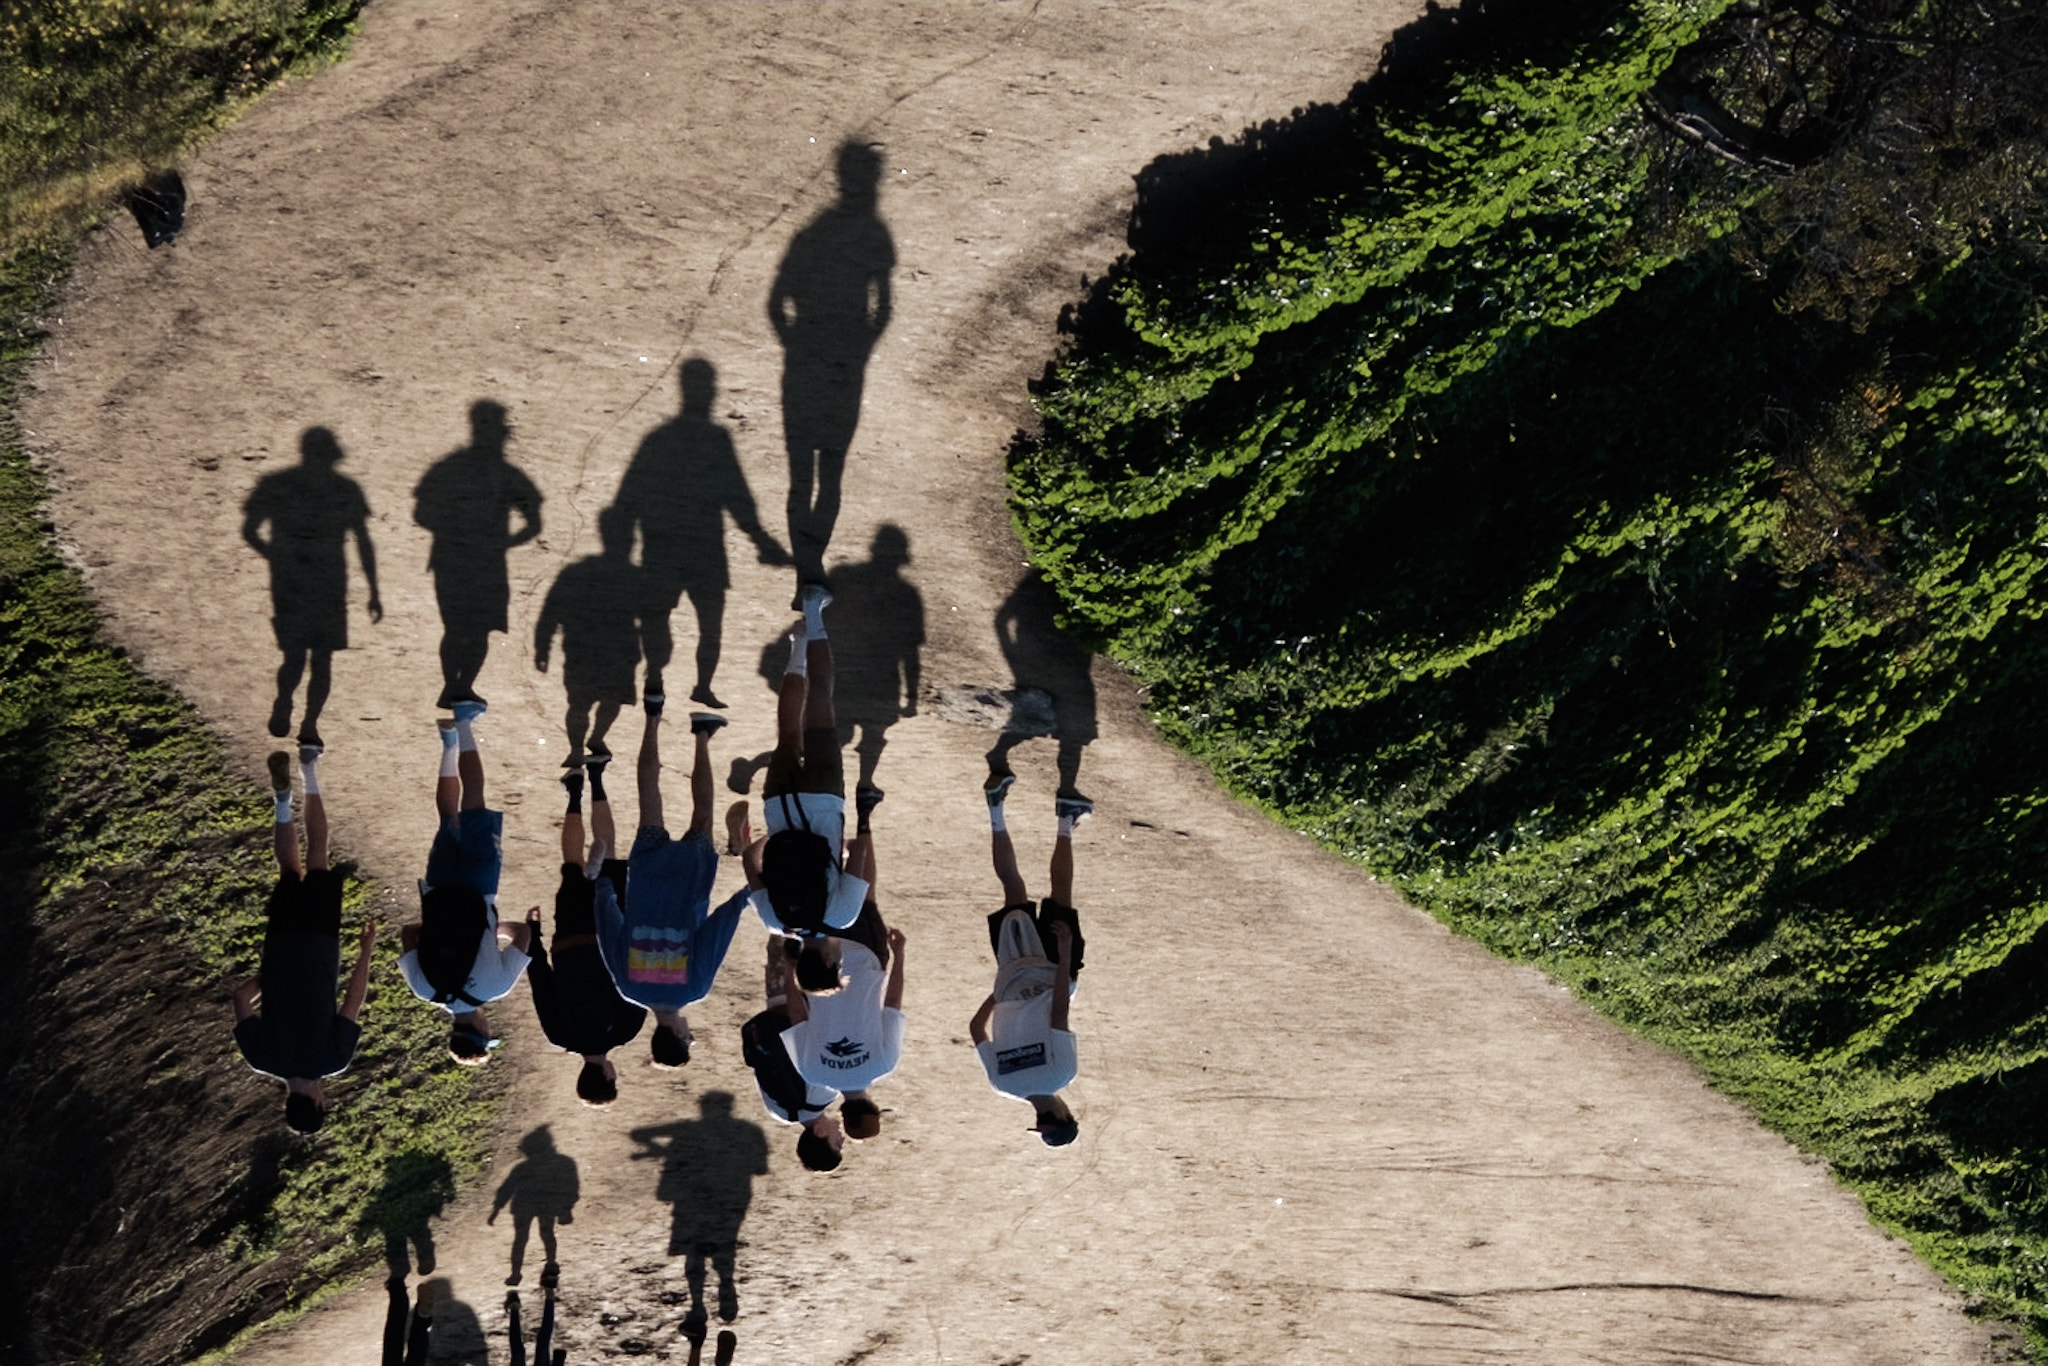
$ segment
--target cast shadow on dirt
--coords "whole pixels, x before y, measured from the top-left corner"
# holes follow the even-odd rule
[[[478,399],[470,408],[471,443],[446,455],[429,467],[415,490],[415,521],[433,537],[428,561],[443,627],[439,651],[444,683],[438,706],[477,695],[476,683],[487,658],[490,634],[507,632],[510,594],[506,552],[540,535],[542,496],[532,480],[506,457],[505,446],[512,432],[507,412],[500,402]],[[517,531],[510,526],[514,512],[521,518]]]
[[[987,758],[992,771],[1008,772],[1011,752],[1027,739],[1049,736],[1057,741],[1058,796],[1077,796],[1083,751],[1098,736],[1097,701],[1092,675],[1092,655],[1057,626],[1057,598],[1040,571],[1034,568],[1022,577],[998,609],[994,621],[997,638],[1013,677],[1009,716]]]
[[[408,1302],[402,1278],[387,1281],[387,1311],[382,1333],[380,1360],[383,1366],[469,1366],[490,1366],[491,1354],[481,1320],[473,1308],[456,1298],[449,1278],[437,1277],[420,1285],[417,1304]]]
[[[768,1172],[768,1142],[761,1127],[733,1115],[734,1097],[726,1091],[709,1091],[699,1097],[699,1118],[634,1129],[629,1136],[638,1146],[632,1159],[659,1159],[663,1163],[655,1195],[674,1207],[668,1255],[683,1254],[691,1305],[681,1326],[693,1343],[701,1343],[708,1323],[704,1297],[706,1261],[718,1276],[718,1315],[729,1324],[739,1313],[734,1267],[738,1236],[750,1204],[753,1178]]]
[[[346,454],[330,428],[308,427],[300,437],[301,464],[262,476],[245,502],[242,539],[269,563],[274,632],[283,657],[276,676],[277,691],[267,730],[278,739],[289,734],[296,690],[309,669],[300,741],[318,743],[318,720],[330,695],[332,655],[348,648],[348,575],[345,544],[352,536],[369,593],[368,604],[372,623],[382,619],[374,545],[368,531],[369,505],[359,485],[336,470]]]
[[[838,516],[845,463],[859,419],[865,371],[872,349],[888,325],[891,314],[890,274],[895,264],[893,240],[877,209],[882,163],[878,146],[850,139],[839,146],[835,162],[840,197],[795,234],[779,266],[767,303],[768,318],[785,350],[781,390],[785,444],[789,460],[788,527],[799,583],[824,579],[823,559]]]
[[[834,597],[827,616],[834,661],[834,704],[840,748],[853,744],[858,754],[858,784],[872,787],[890,728],[899,720],[917,715],[922,678],[922,652],[926,637],[926,615],[921,593],[903,571],[913,562],[908,535],[895,523],[885,523],[875,531],[866,561],[838,566],[824,579]],[[761,650],[758,673],[772,691],[778,690],[789,658],[789,639],[780,633]],[[766,767],[770,753],[734,760],[727,784],[736,792],[748,792],[755,774]]]
[[[524,1257],[531,1233],[537,1223],[545,1258],[550,1265],[558,1260],[556,1225],[572,1223],[574,1208],[580,1196],[578,1169],[575,1161],[555,1148],[550,1125],[543,1124],[530,1131],[518,1145],[524,1158],[508,1173],[495,1194],[487,1223],[493,1223],[508,1206],[515,1224],[506,1285],[515,1286],[522,1281]]]

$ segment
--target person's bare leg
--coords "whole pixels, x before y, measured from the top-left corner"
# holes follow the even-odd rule
[[[296,824],[292,818],[290,766],[289,756],[283,750],[270,754],[267,765],[273,791],[274,809],[273,840],[275,857],[282,870],[298,875],[303,873]]]
[[[1005,907],[1020,904],[1029,900],[1028,889],[1020,872],[1010,835],[1005,830],[992,832],[991,842],[992,862],[1002,888]]]
[[[640,811],[638,824],[643,828],[665,828],[659,777],[661,767],[658,738],[662,719],[659,703],[650,703],[638,756],[636,771]]]
[[[801,716],[801,728],[807,730],[836,730],[834,703],[834,664],[830,639],[813,638],[806,641],[806,654],[809,684]]]
[[[607,852],[606,856],[612,858],[623,857],[623,852],[618,845],[613,815],[608,799],[594,794],[590,810],[591,832],[595,839]]]
[[[692,807],[690,832],[710,833],[714,816],[715,793],[709,746],[712,731],[696,729],[693,723],[694,751],[691,784]]]
[[[561,861],[565,864],[581,864],[584,860],[584,819],[582,813],[573,807],[564,816],[561,840]],[[574,802],[579,794],[572,794],[570,801]]]
[[[454,721],[444,719],[438,722],[442,747],[440,771],[436,787],[436,802],[438,813],[444,823],[455,820],[461,808],[461,784],[459,776],[459,739]]]
[[[791,647],[793,663],[801,655],[805,668],[785,671],[778,695],[776,748],[770,759],[770,774],[775,777],[786,771],[792,780],[801,763],[804,719],[809,706],[808,648],[802,636],[793,636]]]
[[[873,838],[871,834],[863,832],[846,847],[846,869],[870,885],[869,899],[876,896],[877,880],[876,863]]]
[[[315,871],[329,868],[329,828],[318,772],[318,761],[323,751],[317,742],[302,743],[299,752],[304,795],[303,818],[306,829],[306,852],[307,866]]]
[[[1074,859],[1071,835],[1063,835],[1056,838],[1050,865],[1051,899],[1062,906],[1070,907],[1074,906],[1073,895]]]
[[[484,772],[478,750],[471,748],[459,752],[460,810],[482,810],[486,806]]]

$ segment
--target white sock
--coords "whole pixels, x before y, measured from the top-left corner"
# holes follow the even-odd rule
[[[289,789],[273,792],[274,810],[274,823],[278,825],[286,825],[291,823],[293,817],[292,806],[292,795]]]
[[[1069,815],[1061,815],[1058,819],[1056,838],[1061,839],[1072,839],[1077,821],[1076,817]]]
[[[791,652],[789,661],[784,674],[808,678],[807,632],[792,632],[790,636]]]
[[[454,743],[444,743],[441,755],[440,778],[459,778],[459,750]]]
[[[1007,833],[1006,820],[1004,805],[999,802],[989,806],[989,815],[992,833]]]
[[[458,745],[461,752],[476,752],[478,747],[473,731],[473,722],[468,719],[461,719],[456,722],[455,731],[458,738]]]
[[[302,758],[301,765],[304,792],[307,797],[320,795],[321,791],[318,780],[316,766],[317,758]]]
[[[827,633],[822,616],[823,606],[821,602],[814,600],[806,600],[803,606],[806,632],[811,640],[827,640]]]

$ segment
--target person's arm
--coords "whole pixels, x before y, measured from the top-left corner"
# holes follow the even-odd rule
[[[779,964],[782,975],[782,990],[786,998],[784,1008],[793,1026],[808,1021],[808,998],[796,980],[795,961],[785,956]]]
[[[513,510],[518,512],[522,521],[522,528],[510,536],[506,543],[508,548],[519,546],[537,538],[542,529],[541,508],[544,496],[522,473],[510,503]]]
[[[767,838],[765,834],[743,848],[741,855],[742,866],[749,890],[760,890],[766,888],[761,874],[762,854]]]
[[[529,957],[528,947],[532,940],[532,926],[529,921],[538,920],[539,906],[530,908],[527,921],[519,921],[502,927],[513,950]]]
[[[978,1046],[989,1041],[988,1027],[996,1001],[992,992],[981,1004],[970,1022],[970,1035],[972,1042]]]
[[[355,523],[353,531],[361,567],[369,588],[368,611],[373,624],[380,622],[383,614],[374,548],[367,529],[367,518]]]
[[[1063,921],[1056,921],[1052,927],[1057,947],[1050,1024],[1053,1030],[1067,1032],[1071,987],[1071,928]]]
[[[402,953],[411,953],[417,951],[421,935],[421,925],[417,922],[402,924],[400,933]]]
[[[256,1014],[256,1003],[261,993],[261,976],[250,978],[237,987],[232,994],[232,1001],[236,1024]]]
[[[339,1012],[342,1018],[352,1023],[357,1022],[366,999],[369,983],[373,948],[377,931],[377,922],[373,919],[366,919],[359,938],[358,956]]]
[[[891,954],[891,961],[883,1004],[886,1009],[901,1010],[904,981],[904,955],[905,937],[901,929],[891,928],[886,935]]]

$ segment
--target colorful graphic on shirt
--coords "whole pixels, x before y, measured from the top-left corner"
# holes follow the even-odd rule
[[[651,984],[685,984],[689,977],[689,953],[691,938],[689,932],[661,926],[635,925],[630,928],[627,952],[626,973],[630,981]]]

